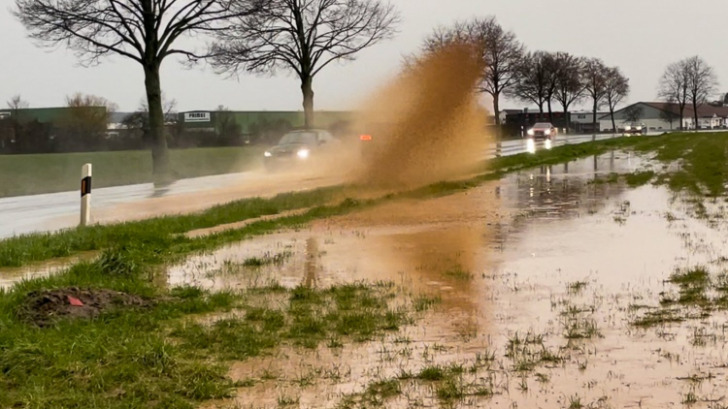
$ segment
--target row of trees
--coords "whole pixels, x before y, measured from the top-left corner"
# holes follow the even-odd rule
[[[492,96],[494,113],[500,112],[500,100],[502,95],[533,103],[538,106],[540,114],[544,115],[544,104],[547,108],[550,120],[552,120],[552,102],[559,102],[567,118],[569,109],[574,103],[587,99],[591,101],[593,112],[593,123],[596,128],[596,113],[602,106],[608,106],[612,117],[613,126],[616,130],[613,117],[614,109],[629,93],[629,81],[618,67],[608,67],[601,59],[578,57],[565,52],[527,51],[525,46],[518,40],[513,32],[504,30],[494,17],[482,18],[457,23],[450,27],[439,27],[425,40],[422,49],[429,52],[456,42],[462,42],[470,44],[483,60],[483,75],[477,90]],[[500,117],[495,115],[496,127],[500,128]]]
[[[52,47],[64,45],[76,51],[84,63],[95,63],[111,53],[138,62],[143,71],[149,117],[148,132],[154,142],[152,153],[154,174],[162,178],[166,175],[168,158],[164,124],[160,67],[168,57],[183,56],[191,63],[203,59],[211,62],[219,72],[233,74],[242,71],[270,73],[279,68],[294,72],[300,80],[307,127],[313,123],[313,78],[332,61],[353,59],[357,52],[392,36],[400,17],[391,5],[377,0],[72,0],[15,0],[15,15],[34,38]],[[184,37],[210,34],[215,42],[209,49],[195,50]]]

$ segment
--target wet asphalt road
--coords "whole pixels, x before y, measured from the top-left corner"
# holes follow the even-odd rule
[[[0,239],[22,234],[43,231],[51,231],[76,226],[80,212],[80,193],[76,191],[36,195],[0,198]],[[242,173],[210,176],[180,180],[164,188],[157,188],[151,183],[94,189],[92,197],[92,208],[94,212],[109,212],[121,205],[142,202],[149,199],[161,197],[173,198],[185,194],[223,188],[245,183],[246,180],[260,180],[260,173],[246,172]],[[538,141],[530,145],[525,139],[505,141],[501,144],[501,155],[505,156],[527,151],[548,148],[544,141]],[[593,135],[560,135],[550,145],[557,146],[569,143],[578,143],[592,140]],[[484,157],[493,157],[497,153],[494,145],[484,153]],[[596,139],[612,138],[612,135],[597,135]]]

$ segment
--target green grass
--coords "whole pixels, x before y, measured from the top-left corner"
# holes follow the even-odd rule
[[[655,171],[643,171],[641,172],[629,173],[624,176],[627,184],[631,187],[636,187],[641,186],[648,183],[653,179],[655,175]]]
[[[392,310],[389,305],[394,289],[390,283],[367,285],[361,283],[316,290],[301,288],[289,291],[276,287],[262,288],[239,294],[227,292],[211,293],[190,286],[166,290],[155,285],[150,276],[151,272],[132,254],[106,252],[98,261],[79,263],[64,274],[23,282],[9,291],[0,292],[0,391],[0,407],[103,407],[107,408],[198,407],[200,402],[230,396],[234,390],[233,382],[226,376],[229,361],[258,356],[282,344],[313,347],[332,337],[350,340],[364,340],[380,332],[396,330],[406,317],[404,312]],[[26,294],[33,290],[63,288],[71,285],[81,288],[107,288],[138,295],[150,301],[148,307],[108,309],[95,319],[57,320],[50,327],[38,328],[18,318]],[[191,317],[214,313],[203,322]],[[385,396],[393,392],[383,387],[379,393]]]
[[[632,324],[639,327],[649,327],[676,322],[680,322],[690,319],[701,319],[706,317],[716,310],[728,310],[728,290],[726,274],[724,272],[712,277],[706,266],[696,266],[691,268],[677,270],[670,275],[666,282],[677,286],[677,292],[671,291],[661,291],[660,296],[660,306],[649,310],[633,319]],[[635,306],[633,310],[641,310],[640,306]]]
[[[0,155],[0,197],[58,192],[80,189],[81,167],[86,163],[93,163],[93,187],[101,187],[153,182],[150,151],[114,151],[108,152],[47,154]],[[262,148],[256,147],[226,147],[214,148],[173,149],[169,151],[170,159],[170,175],[175,178],[185,178],[243,171],[261,163],[259,158]]]

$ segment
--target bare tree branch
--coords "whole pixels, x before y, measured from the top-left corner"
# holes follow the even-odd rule
[[[244,71],[268,75],[279,69],[292,71],[300,78],[307,128],[313,125],[313,78],[333,61],[352,60],[358,52],[394,35],[400,17],[393,7],[379,0],[270,0],[263,13],[236,18],[227,30],[216,32],[217,40],[206,55],[219,73],[235,74]]]
[[[540,51],[532,53],[529,53],[524,56],[518,66],[517,71],[516,80],[512,87],[505,91],[507,95],[526,101],[532,102],[539,107],[539,113],[543,116],[543,105],[551,96],[550,88],[555,76],[555,66],[553,62],[555,56],[550,53]]]
[[[524,47],[516,38],[515,34],[502,28],[493,16],[485,18],[473,19],[468,21],[455,23],[451,28],[437,28],[433,34],[425,40],[423,47],[425,51],[433,51],[440,47],[446,46],[453,42],[467,42],[473,46],[483,62],[485,68],[477,91],[487,93],[493,97],[493,109],[498,130],[500,132],[499,100],[502,93],[514,85],[518,76],[518,71],[523,59]]]

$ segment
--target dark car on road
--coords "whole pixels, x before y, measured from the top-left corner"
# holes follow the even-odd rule
[[[264,152],[264,165],[266,169],[273,170],[303,166],[319,160],[323,156],[330,154],[334,154],[339,147],[340,143],[331,133],[325,130],[315,129],[297,130],[286,133],[275,146],[269,149]]]
[[[535,139],[552,139],[558,134],[558,129],[548,122],[540,122],[535,124],[527,130],[527,137]]]
[[[624,135],[645,135],[647,132],[647,127],[642,123],[633,122],[625,124],[623,132]]]

